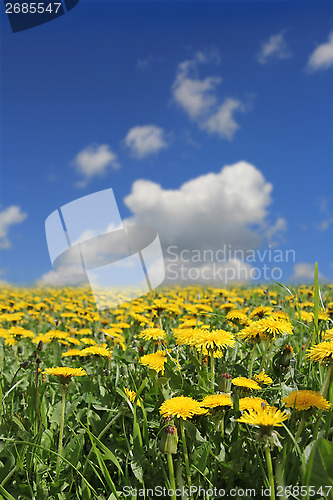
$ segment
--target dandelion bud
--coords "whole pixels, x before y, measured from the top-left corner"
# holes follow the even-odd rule
[[[43,342],[44,341],[40,340],[37,347],[37,350],[42,351],[43,349]]]
[[[162,432],[162,437],[160,445],[160,449],[162,453],[177,454],[178,434],[176,426],[172,425],[168,425]]]
[[[23,361],[20,365],[20,368],[26,368],[29,364],[29,360],[27,360]]]
[[[36,358],[36,363],[38,366],[41,362],[41,359],[38,355]]]

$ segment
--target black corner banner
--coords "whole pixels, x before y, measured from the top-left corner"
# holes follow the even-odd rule
[[[79,2],[79,0],[51,0],[39,1],[25,0],[13,1],[3,0],[5,7],[5,11],[8,16],[13,33],[32,28],[50,21],[63,15],[68,11],[74,8]]]

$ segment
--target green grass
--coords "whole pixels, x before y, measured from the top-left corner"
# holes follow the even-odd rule
[[[200,287],[167,289],[152,293],[121,308],[97,313],[90,295],[80,289],[42,290],[8,288],[1,292],[0,369],[0,499],[72,500],[158,498],[158,492],[175,484],[176,488],[187,490],[191,482],[193,498],[275,498],[298,498],[333,499],[330,488],[333,484],[333,411],[307,411],[300,428],[300,412],[283,406],[282,398],[296,389],[322,390],[328,370],[326,364],[311,362],[305,357],[306,349],[323,339],[324,332],[332,327],[333,307],[333,289],[327,285],[319,289],[317,274],[314,286],[290,289],[276,283],[264,291],[258,288],[217,289]],[[224,329],[236,335],[245,326],[226,319],[228,302],[249,314],[257,306],[270,306],[273,312],[286,312],[293,326],[293,335],[278,335],[270,343],[260,342],[255,347],[249,342],[237,341],[237,347],[225,349],[223,357],[214,359],[214,364],[194,348],[176,344],[173,332],[185,319],[193,318],[212,329]],[[228,372],[233,378],[259,374],[261,363],[273,382],[254,394],[291,415],[268,439],[256,427],[238,422],[240,392],[221,375]],[[178,451],[171,457],[160,451],[167,423],[158,410],[165,399],[182,395],[201,401],[206,395],[230,390],[234,406],[184,420],[172,419],[178,430]],[[80,329],[90,329],[83,335],[101,345],[106,342],[113,351],[111,359],[93,356],[62,357],[63,353],[72,348],[84,349],[88,345],[72,343],[81,339]],[[88,375],[70,379],[62,406],[62,388],[57,377],[43,374],[43,369],[56,366],[83,367]],[[163,348],[168,354],[163,374],[140,365],[140,356]],[[138,337],[145,325],[135,313],[145,317],[150,326],[161,327],[167,332],[165,342],[145,341]],[[124,345],[102,333],[104,329],[113,329],[124,322],[130,325],[114,332],[122,334]],[[294,355],[284,367],[280,362],[285,345],[293,346]],[[130,402],[124,391],[125,387],[134,391],[137,397]],[[327,399],[333,403],[333,386],[328,383]],[[58,445],[64,407],[62,449]],[[41,335],[45,335],[43,348],[38,351],[37,346]],[[47,332],[55,329],[62,334],[48,337]],[[262,495],[274,483],[271,496]],[[204,496],[198,494],[199,487],[208,493]],[[19,326],[33,334],[20,333]],[[214,489],[226,492],[219,496]],[[166,493],[160,497],[173,498]]]

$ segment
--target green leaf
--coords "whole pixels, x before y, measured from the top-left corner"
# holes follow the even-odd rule
[[[8,500],[15,500],[15,498],[5,490],[5,488],[0,485],[0,492],[4,495],[3,499],[4,498]]]
[[[211,445],[209,442],[205,442],[202,444],[193,452],[192,457],[193,464],[198,468],[203,474],[207,465],[209,454],[211,449]]]
[[[333,443],[322,438],[321,438],[316,441],[308,460],[304,477],[304,484],[307,486],[323,487],[328,486],[333,486]],[[332,489],[327,498],[333,499]]]

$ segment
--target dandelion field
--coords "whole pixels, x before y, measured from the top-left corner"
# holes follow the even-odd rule
[[[224,498],[333,498],[333,427],[332,416],[333,388],[330,382],[333,359],[333,286],[325,285],[320,290],[317,284],[289,289],[274,283],[267,288],[228,288],[198,287],[162,289],[114,308],[98,312],[89,291],[77,288],[51,289],[5,288],[1,290],[0,333],[0,499],[77,499],[202,498],[206,500]]]

